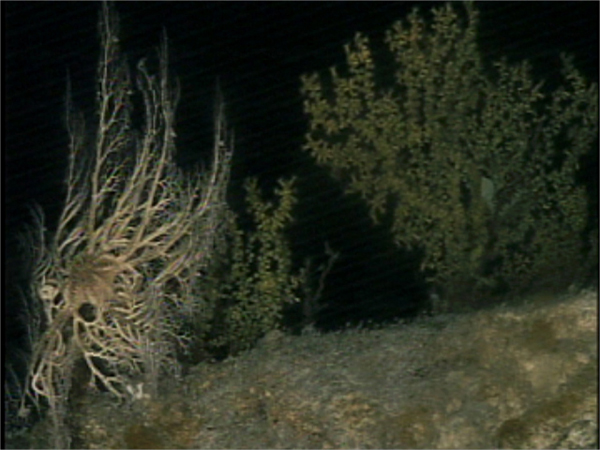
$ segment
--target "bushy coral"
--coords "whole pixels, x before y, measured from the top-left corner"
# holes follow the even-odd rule
[[[225,239],[201,290],[210,299],[208,303],[217,305],[223,312],[212,321],[214,337],[208,342],[210,346],[225,347],[230,354],[247,349],[266,333],[280,326],[284,307],[298,301],[297,292],[301,282],[301,273],[293,273],[291,249],[285,233],[292,220],[292,209],[296,202],[293,186],[294,179],[280,181],[275,193],[279,199],[279,203],[270,202],[262,197],[255,177],[245,181],[247,212],[251,217],[252,229],[244,230],[238,225],[236,213],[230,212]]]
[[[392,230],[398,247],[423,249],[422,268],[430,282],[444,290],[451,303],[466,293],[484,295],[529,289],[535,283],[561,272],[563,285],[572,282],[578,270],[590,260],[583,239],[588,209],[585,189],[574,181],[581,155],[589,151],[598,133],[598,85],[587,83],[568,57],[562,57],[564,84],[552,93],[533,81],[527,61],[513,66],[504,61],[495,63],[491,72],[485,69],[477,44],[478,13],[472,3],[465,3],[466,21],[451,4],[433,10],[433,21],[429,25],[415,9],[406,22],[398,22],[386,33],[386,42],[395,58],[394,86],[381,86],[382,70],[376,67],[367,38],[358,33],[352,44],[345,47],[348,72],[343,76],[333,67],[327,81],[314,74],[302,76],[303,105],[310,122],[305,147],[319,164],[329,167],[337,178],[345,183],[348,193],[359,194],[369,205],[372,219],[378,223],[389,211],[393,214]]]

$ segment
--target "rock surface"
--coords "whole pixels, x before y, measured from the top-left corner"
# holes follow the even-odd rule
[[[131,405],[116,405],[102,393],[88,396],[72,415],[73,446],[80,448],[593,448],[598,448],[598,292],[586,291],[570,297],[533,299],[526,306],[497,308],[474,313],[421,319],[409,324],[396,324],[377,329],[349,330],[332,334],[307,333],[299,338],[272,331],[254,350],[219,363],[201,363],[183,378],[166,383],[154,399],[141,394]],[[43,448],[48,431],[46,422],[40,422],[32,432],[31,446]]]

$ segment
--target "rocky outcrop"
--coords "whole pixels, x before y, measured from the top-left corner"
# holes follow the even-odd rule
[[[421,319],[409,324],[397,324],[378,329],[349,330],[333,334],[307,333],[299,338],[272,331],[254,350],[219,363],[197,365],[182,380],[171,379],[154,399],[144,395],[142,384],[131,388],[137,399],[128,405],[117,406],[101,394],[89,395],[73,412],[71,423],[74,446],[84,448],[585,448],[598,447],[598,357],[597,334],[598,293],[589,291],[566,297],[538,297],[517,308],[505,306],[475,313]],[[34,446],[43,446],[43,421],[34,432]]]

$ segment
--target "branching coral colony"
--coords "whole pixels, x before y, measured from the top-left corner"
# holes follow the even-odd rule
[[[119,50],[118,20],[111,5],[104,3],[100,21],[101,51],[98,68],[98,125],[94,143],[86,143],[82,115],[74,111],[70,99],[67,103],[67,118],[70,141],[66,202],[54,235],[46,241],[41,212],[36,213],[37,219],[29,234],[36,265],[31,293],[38,305],[43,332],[33,336],[33,348],[28,377],[31,396],[38,402],[45,398],[55,416],[64,407],[72,383],[71,374],[76,364],[84,364],[90,375],[89,384],[100,387],[120,398],[126,396],[128,379],[141,376],[154,385],[163,371],[173,366],[175,346],[182,338],[177,324],[182,312],[193,311],[198,301],[190,293],[195,278],[207,261],[218,238],[226,209],[225,196],[233,147],[227,135],[222,100],[216,106],[212,170],[193,179],[186,178],[176,167],[173,158],[175,150],[173,124],[178,90],[171,87],[167,69],[167,44],[164,38],[158,54],[158,74],[150,75],[144,60],[138,62],[135,83]],[[131,118],[134,94],[143,99],[144,122],[140,130],[134,130]]]
[[[598,247],[597,232],[586,223],[589,210],[586,188],[577,181],[581,157],[592,149],[598,137],[598,84],[588,82],[575,67],[571,57],[563,57],[562,82],[555,91],[534,82],[529,63],[510,64],[505,60],[494,63],[492,70],[484,69],[484,60],[477,45],[478,10],[468,1],[462,8],[454,3],[433,9],[433,21],[428,23],[416,9],[403,21],[398,22],[386,33],[386,41],[395,60],[393,84],[382,83],[367,37],[359,34],[347,48],[347,75],[332,69],[329,82],[314,73],[301,78],[305,112],[310,116],[305,147],[320,165],[328,166],[350,193],[359,194],[367,202],[374,223],[392,217],[391,230],[398,248],[423,251],[421,270],[431,285],[443,291],[451,309],[484,306],[500,294],[514,296],[546,286],[559,290],[593,272]],[[431,308],[444,312],[443,302]]]

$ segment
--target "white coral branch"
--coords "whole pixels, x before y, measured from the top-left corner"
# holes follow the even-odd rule
[[[39,300],[45,312],[46,330],[35,344],[30,371],[31,388],[36,394],[49,400],[51,406],[69,394],[60,388],[75,360],[82,360],[91,372],[91,384],[99,384],[118,397],[125,397],[127,382],[132,375],[143,373],[156,377],[173,355],[172,344],[181,341],[173,315],[176,310],[191,303],[190,289],[195,277],[210,256],[217,239],[226,206],[225,195],[233,149],[227,134],[223,103],[219,96],[215,125],[215,139],[211,171],[189,180],[176,166],[173,159],[175,150],[174,114],[180,90],[172,88],[168,76],[167,42],[165,37],[160,47],[158,76],[152,75],[143,60],[137,66],[136,88],[142,94],[145,122],[139,133],[134,130],[131,119],[133,86],[127,64],[120,54],[118,44],[118,21],[111,7],[104,2],[100,30],[102,48],[98,70],[98,124],[92,154],[87,155],[82,116],[74,111],[70,97],[67,98],[67,120],[70,139],[66,202],[53,238],[46,247],[41,220],[36,225],[42,234],[36,245],[42,245],[35,280]]]

